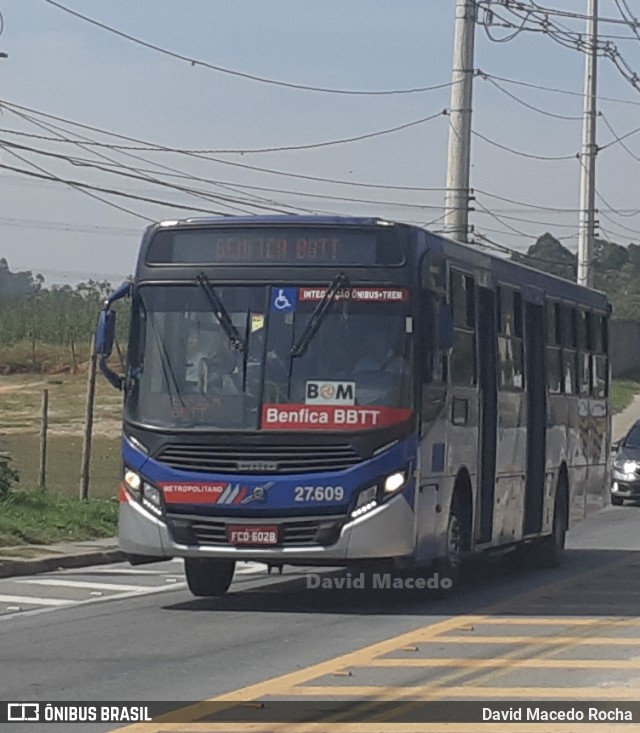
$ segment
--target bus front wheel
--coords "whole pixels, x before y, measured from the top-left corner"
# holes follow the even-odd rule
[[[204,597],[211,597],[224,595],[228,589],[232,581],[235,569],[235,561],[222,559],[200,558],[185,558],[185,575],[190,592],[195,596]]]
[[[468,518],[458,492],[453,497],[448,520],[446,542],[446,554],[436,562],[434,568],[437,574],[438,586],[435,596],[445,598],[457,589],[460,579],[464,553],[468,548]]]

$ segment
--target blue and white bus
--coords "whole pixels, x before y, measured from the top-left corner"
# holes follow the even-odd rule
[[[569,525],[607,502],[610,415],[607,326],[610,308],[605,295],[415,227],[378,219],[281,216],[193,219],[160,222],[146,229],[134,278],[105,301],[96,339],[102,370],[112,383],[125,391],[120,498],[120,544],[133,562],[183,557],[189,589],[197,596],[221,595],[230,587],[237,561],[258,561],[271,565],[437,569],[441,576],[455,579],[465,555],[526,545],[536,562],[553,566],[560,561]],[[126,374],[114,374],[107,362],[114,339],[115,301],[127,295],[133,299]]]

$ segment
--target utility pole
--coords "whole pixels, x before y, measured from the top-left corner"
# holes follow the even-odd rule
[[[450,121],[445,202],[445,230],[453,238],[466,243],[468,236],[470,161],[472,102],[472,93],[474,70],[474,41],[476,18],[476,0],[456,0],[456,16],[450,112]]]
[[[579,237],[577,271],[577,283],[589,287],[593,287],[593,250],[596,224],[595,215],[595,176],[597,148],[596,141],[596,120],[597,114],[596,103],[597,81],[597,32],[598,0],[587,0],[588,6],[587,10],[586,33],[588,46],[586,52],[585,62],[583,136],[580,160],[581,165],[580,192]]]

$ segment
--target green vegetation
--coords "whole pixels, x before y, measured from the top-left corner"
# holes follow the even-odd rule
[[[8,547],[29,544],[49,544],[59,542],[88,540],[103,537],[111,537],[116,534],[118,505],[115,501],[95,499],[85,502],[35,491],[16,491],[0,502],[0,547]]]
[[[31,272],[12,273],[5,259],[0,259],[0,306],[2,314],[0,321],[0,373],[29,372],[56,373],[67,370],[76,371],[77,367],[88,360],[90,345],[103,299],[112,289],[110,282],[90,280],[73,288],[67,285],[45,288],[42,276],[33,276]],[[119,333],[127,333],[128,310],[124,305],[119,314],[120,326]]]
[[[7,499],[13,488],[15,483],[19,482],[19,474],[11,465],[12,457],[7,453],[2,453],[0,456],[0,500]]]
[[[594,287],[607,293],[612,303],[614,317],[623,319],[640,320],[640,245],[631,243],[627,247],[597,238],[594,244]],[[545,233],[527,250],[526,254],[514,256],[515,260],[544,271],[575,281],[577,269],[577,256],[565,247],[549,233]]]
[[[620,412],[632,402],[636,394],[640,394],[640,382],[630,379],[612,380],[611,392],[612,408],[614,413]]]

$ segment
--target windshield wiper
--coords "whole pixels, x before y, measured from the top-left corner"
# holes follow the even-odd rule
[[[321,324],[329,308],[335,299],[340,289],[348,285],[349,281],[345,274],[337,274],[330,284],[322,300],[314,310],[307,324],[296,343],[291,350],[291,357],[298,357],[303,355]]]
[[[214,314],[220,325],[228,338],[233,349],[240,351],[245,351],[246,345],[232,321],[228,313],[205,273],[203,272],[195,278],[198,283],[202,288],[212,306]]]

